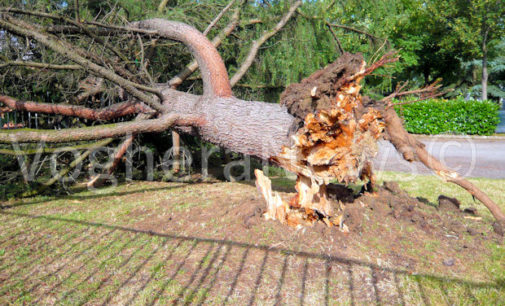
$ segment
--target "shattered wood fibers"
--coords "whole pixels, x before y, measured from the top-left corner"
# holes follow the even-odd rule
[[[338,203],[329,199],[327,186],[332,179],[345,184],[362,179],[374,180],[369,164],[377,152],[377,140],[385,128],[379,111],[364,107],[360,93],[362,77],[365,65],[363,60],[358,64],[345,66],[343,63],[355,62],[355,58],[349,59],[344,58],[303,81],[296,89],[308,91],[309,98],[301,98],[305,104],[309,101],[314,111],[305,114],[302,125],[292,137],[294,143],[289,147],[284,147],[280,155],[271,159],[284,168],[297,174],[296,196],[288,202],[281,199],[279,195],[271,190],[270,180],[259,170],[255,171],[257,187],[267,203],[266,219],[278,219],[281,223],[293,226],[312,225],[319,220],[329,226],[336,225],[345,230],[341,216],[334,211],[339,210]],[[295,103],[288,105],[289,110],[301,110],[303,106],[292,107]],[[318,107],[320,101],[324,101],[324,107]],[[330,73],[339,77],[327,78]],[[319,84],[325,90],[318,90]],[[334,73],[337,69],[341,73]]]

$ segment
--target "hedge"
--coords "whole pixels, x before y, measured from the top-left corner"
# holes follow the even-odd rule
[[[491,101],[465,100],[461,97],[449,100],[443,99],[431,99],[410,104],[396,105],[395,109],[400,116],[404,118],[406,128],[409,133],[420,134],[455,134],[478,135],[490,135],[494,133],[500,120],[498,111],[500,107],[499,104]],[[406,101],[394,101],[397,103]]]

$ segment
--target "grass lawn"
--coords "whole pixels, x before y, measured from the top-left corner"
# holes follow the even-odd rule
[[[56,198],[44,196],[2,202],[0,213],[0,304],[139,304],[274,304],[278,303],[315,305],[322,304],[476,304],[497,305],[505,303],[505,249],[502,242],[484,240],[478,259],[458,257],[459,249],[440,255],[442,247],[438,240],[422,242],[399,239],[397,252],[402,259],[391,261],[390,241],[381,241],[369,235],[346,236],[342,233],[314,236],[321,240],[307,245],[297,244],[296,239],[310,232],[282,227],[272,221],[256,223],[244,228],[240,210],[233,210],[241,204],[261,205],[262,201],[253,185],[240,183],[188,184],[177,183],[136,182],[92,191],[79,191],[71,195]],[[484,220],[491,220],[490,213],[458,187],[442,182],[434,176],[412,176],[407,174],[384,172],[378,176],[380,181],[397,181],[411,196],[424,198],[435,204],[440,193],[460,199],[464,207],[476,207]],[[487,192],[505,210],[505,180],[473,179],[474,183]],[[454,258],[458,264],[445,266],[436,261],[445,256]],[[382,230],[410,232],[410,228],[385,228],[375,224],[367,224]],[[293,182],[282,179],[274,180],[277,185],[292,186]],[[462,242],[477,238],[463,235],[458,237]]]

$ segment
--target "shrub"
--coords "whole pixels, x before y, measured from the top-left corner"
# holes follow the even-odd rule
[[[498,110],[500,106],[497,103],[490,101],[465,100],[461,97],[449,100],[443,99],[431,99],[414,103],[395,106],[395,109],[400,116],[404,118],[406,128],[409,133],[420,134],[456,134],[479,135],[490,135],[494,133],[499,122]],[[394,102],[399,104],[399,101]]]

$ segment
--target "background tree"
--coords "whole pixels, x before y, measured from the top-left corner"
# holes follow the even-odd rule
[[[428,11],[435,21],[445,26],[446,30],[439,43],[440,47],[446,49],[452,48],[457,50],[456,54],[461,56],[464,60],[468,60],[476,58],[481,58],[481,93],[481,98],[485,101],[488,97],[488,63],[490,50],[498,43],[505,33],[505,7],[502,1],[496,0],[484,0],[472,1],[456,0],[454,1],[431,1],[427,2]]]

